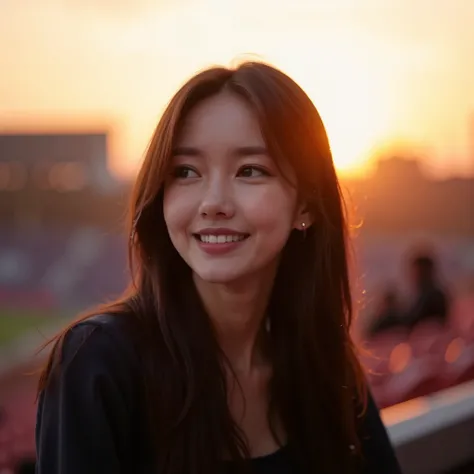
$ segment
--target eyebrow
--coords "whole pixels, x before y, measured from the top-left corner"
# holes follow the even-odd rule
[[[246,146],[244,147],[238,147],[236,150],[236,155],[240,157],[250,156],[257,155],[267,155],[268,151],[266,147],[264,146]]]
[[[200,150],[199,149],[194,147],[181,146],[173,149],[172,155],[175,156],[200,156],[201,154]]]
[[[264,146],[257,145],[255,146],[248,146],[238,147],[234,150],[234,154],[238,157],[242,157],[260,155],[268,155],[268,149]],[[195,147],[181,146],[174,148],[172,155],[174,156],[190,156],[197,157],[202,156],[202,151]]]

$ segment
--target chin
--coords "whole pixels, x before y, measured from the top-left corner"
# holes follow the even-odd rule
[[[193,270],[196,276],[202,281],[208,283],[225,285],[234,283],[241,280],[243,278],[245,278],[246,272],[242,272],[231,269],[216,268],[214,269],[209,269],[197,271]]]

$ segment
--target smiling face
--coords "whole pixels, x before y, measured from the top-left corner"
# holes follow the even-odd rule
[[[223,92],[203,101],[193,108],[185,120],[183,128],[176,144],[172,161],[172,172],[165,185],[164,198],[164,216],[172,243],[196,276],[207,282],[229,284],[259,274],[274,274],[280,254],[293,228],[301,228],[309,225],[309,216],[303,213],[297,201],[296,178],[288,164],[278,166],[269,155],[256,116],[243,99],[231,93]]]

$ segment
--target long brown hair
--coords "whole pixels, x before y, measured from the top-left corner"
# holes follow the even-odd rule
[[[133,282],[127,293],[119,300],[95,311],[126,314],[139,340],[138,348],[143,362],[143,384],[150,424],[151,439],[157,456],[157,472],[171,474],[187,472],[194,474],[217,474],[223,453],[228,453],[232,459],[242,461],[249,453],[245,437],[232,418],[227,404],[225,371],[222,354],[209,319],[203,308],[191,277],[191,271],[173,246],[168,234],[163,213],[163,188],[176,138],[187,114],[199,102],[224,90],[232,92],[248,102],[258,116],[269,151],[275,160],[287,159],[297,172],[299,192],[315,220],[305,234],[293,230],[284,249],[268,308],[271,321],[270,348],[273,360],[273,375],[270,383],[271,411],[281,419],[293,453],[306,472],[354,472],[359,444],[357,433],[359,402],[365,400],[365,386],[349,331],[353,314],[348,263],[348,232],[342,195],[337,178],[325,129],[317,110],[303,90],[281,71],[263,63],[247,62],[234,69],[215,67],[199,73],[188,81],[171,100],[155,130],[133,190],[130,208],[130,264]],[[56,360],[52,354],[40,380],[39,390],[44,389]],[[67,329],[54,340],[56,349],[61,347]]]

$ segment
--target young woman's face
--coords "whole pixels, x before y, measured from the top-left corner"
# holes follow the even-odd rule
[[[186,118],[182,132],[178,139],[172,162],[172,172],[165,186],[164,199],[164,215],[170,237],[178,252],[199,279],[215,283],[229,284],[276,268],[279,256],[293,228],[302,228],[302,221],[308,227],[307,217],[298,206],[294,173],[289,166],[284,166],[285,178],[269,155],[256,117],[248,105],[239,97],[230,93],[221,93],[198,104]]]

